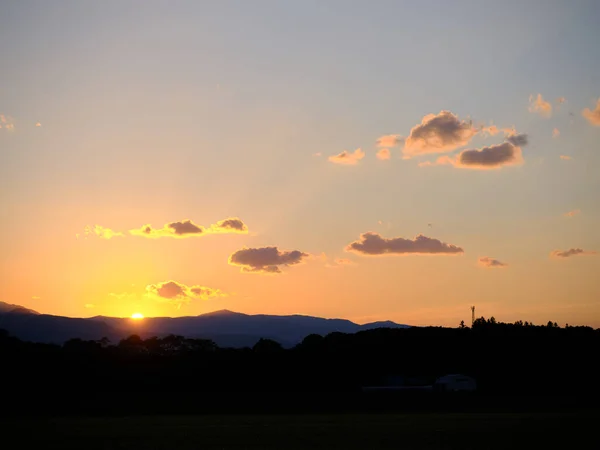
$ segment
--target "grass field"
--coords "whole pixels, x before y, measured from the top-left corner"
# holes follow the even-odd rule
[[[600,448],[597,426],[600,415],[589,412],[558,414],[411,414],[335,415],[227,416],[146,416],[106,418],[10,419],[2,421],[2,448],[8,450],[25,448],[44,449],[110,450],[117,449],[163,449],[167,450],[210,449],[228,450],[233,449],[477,449],[538,448],[589,449]]]

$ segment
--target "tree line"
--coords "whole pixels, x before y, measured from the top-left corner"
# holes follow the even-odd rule
[[[0,330],[0,358],[3,368],[0,374],[3,386],[11,386],[12,393],[58,393],[69,396],[109,393],[145,393],[152,396],[175,395],[258,392],[269,393],[359,392],[361,387],[382,385],[392,376],[402,376],[416,384],[431,384],[438,377],[454,372],[476,378],[479,392],[497,395],[594,395],[600,392],[598,356],[600,348],[600,329],[578,326],[559,327],[554,321],[540,327],[527,322],[504,323],[480,317],[469,328],[462,323],[458,328],[431,327],[381,328],[350,334],[336,332],[323,336],[311,334],[293,348],[285,349],[277,342],[262,338],[251,348],[219,348],[212,340],[187,338],[174,335],[144,339],[134,335],[113,344],[107,338],[96,341],[72,339],[60,345],[24,342]]]

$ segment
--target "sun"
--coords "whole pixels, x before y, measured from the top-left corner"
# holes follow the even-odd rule
[[[132,314],[131,318],[135,320],[140,320],[144,318],[144,315],[138,312]]]

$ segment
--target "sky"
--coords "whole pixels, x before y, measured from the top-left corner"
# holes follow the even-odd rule
[[[0,2],[0,300],[49,314],[71,316],[187,316],[225,309],[252,314],[298,314],[344,318],[361,323],[384,319],[414,325],[456,326],[461,320],[470,321],[470,305],[476,305],[476,316],[600,327],[600,154],[600,3],[594,0],[486,1],[222,1],[143,1],[17,0]]]

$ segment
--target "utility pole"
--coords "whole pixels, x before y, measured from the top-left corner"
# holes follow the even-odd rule
[[[472,326],[473,326],[475,319],[475,306],[471,306],[472,318]]]

